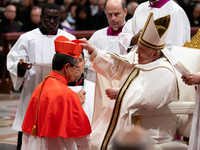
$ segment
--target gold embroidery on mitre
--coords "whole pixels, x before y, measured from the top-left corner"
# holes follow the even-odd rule
[[[156,50],[160,50],[164,48],[165,46],[167,35],[168,30],[170,23],[170,15],[165,16],[157,19],[155,20],[153,20],[153,12],[150,12],[150,13],[145,24],[141,34],[138,41],[143,45],[152,49]]]

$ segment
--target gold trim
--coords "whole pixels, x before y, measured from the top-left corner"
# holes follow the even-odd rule
[[[102,140],[101,150],[106,150],[110,140],[116,127],[118,120],[120,112],[121,106],[123,101],[124,95],[125,95],[127,90],[133,81],[135,81],[139,74],[140,70],[136,68],[133,68],[131,71],[131,72],[122,86],[123,87],[121,87],[116,99],[115,104],[111,118],[108,128],[104,137],[103,142]]]
[[[45,78],[42,83],[38,97],[37,102],[36,109],[36,113],[33,127],[32,128],[32,134],[33,136],[37,136],[37,126],[38,116],[39,106],[39,102],[42,91],[44,84],[48,77],[49,76],[45,76]]]
[[[141,116],[135,116],[136,121],[135,125],[139,126],[140,128],[141,126]]]
[[[165,44],[157,46],[158,45],[154,45],[149,43],[142,39],[141,38],[139,42],[143,45],[147,47],[151,48],[155,50],[159,50],[164,49],[165,45]]]
[[[135,64],[135,59],[136,55],[135,57],[136,53],[136,50],[134,53],[133,60],[133,64]]]
[[[185,43],[182,47],[192,48],[196,49],[200,49],[200,28],[195,35],[191,38],[191,41],[189,41],[185,42]]]
[[[138,67],[140,70],[145,71],[150,71],[154,70],[158,68],[164,68],[169,69],[174,75],[174,72],[169,68],[165,66],[160,66],[150,69],[146,69],[140,68]],[[137,68],[137,67],[136,67],[136,68]]]
[[[178,92],[178,100],[180,96],[180,92],[178,82],[177,75],[176,77],[175,71],[174,71],[169,68],[165,66],[160,66],[150,69],[143,69],[138,67],[138,69],[142,70],[143,71],[151,71],[158,68],[165,68],[171,71],[174,75],[176,80]],[[171,63],[170,62],[170,64],[171,64]]]
[[[174,75],[176,80],[178,92],[178,100],[180,97],[180,93],[178,80],[175,70],[175,69],[176,68],[172,67],[173,71],[169,68],[168,68]],[[171,66],[173,66],[171,62],[167,59],[165,60],[163,60],[168,62],[172,65]]]
[[[149,16],[148,17],[144,27],[143,28],[142,32],[139,38],[139,42],[141,40],[141,36],[142,38],[144,34],[149,23],[152,16],[153,16],[153,12],[150,12]]]
[[[125,62],[130,64],[129,60],[127,59],[126,58],[126,57],[119,56],[118,54],[114,53],[107,52],[109,53],[107,54],[109,54],[113,57],[121,60]]]
[[[106,52],[109,54],[113,57],[117,59],[119,59],[125,62],[126,63],[130,64],[134,64],[135,62],[135,58],[136,52],[135,50],[133,57],[133,63],[132,63],[125,57],[123,57],[115,53]],[[129,53],[130,53],[130,52],[129,51]]]
[[[157,19],[153,21],[153,23],[160,38],[161,39],[164,34],[165,34],[169,27],[170,21],[171,21],[170,19],[170,15],[168,15]],[[143,37],[151,20],[151,19],[153,16],[153,12],[150,12],[149,16],[148,17],[144,27],[138,41],[143,45],[147,47],[151,48],[155,50],[160,50],[164,48],[165,46],[165,44],[159,45],[155,45],[148,42],[143,39]],[[165,33],[164,31],[162,35],[160,35],[158,30],[157,27],[159,25],[160,21],[157,20],[163,19],[167,18],[169,18],[166,20],[170,20],[169,21],[166,28]]]

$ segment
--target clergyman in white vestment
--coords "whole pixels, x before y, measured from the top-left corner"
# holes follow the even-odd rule
[[[127,21],[127,22],[122,31],[119,35],[119,41],[125,52],[127,49],[131,49],[131,51],[136,50],[138,46],[137,45],[137,39],[139,36],[138,32],[139,33],[143,28],[145,24],[145,22],[150,12],[154,12],[154,17],[155,19],[168,15],[172,16],[171,17],[171,22],[168,31],[168,35],[166,41],[166,46],[170,51],[173,46],[183,46],[186,41],[190,41],[190,24],[187,16],[183,9],[175,2],[172,0],[150,0],[140,4],[136,9],[133,18]],[[137,38],[133,40],[132,38]]]
[[[105,50],[108,52],[110,52],[118,54],[126,54],[126,51],[121,51],[122,48],[120,48],[118,34],[121,33],[122,29],[126,22],[125,23],[125,19],[127,12],[127,10],[125,6],[125,2],[122,0],[107,0],[105,6],[105,10],[108,22],[110,26],[107,27],[99,30],[94,33],[89,40],[90,43],[100,49]],[[94,106],[93,123],[95,122],[102,112],[108,105],[110,103],[110,99],[106,96],[105,90],[109,88],[113,88],[118,87],[119,81],[115,80],[110,81],[98,73],[96,74],[95,89]],[[86,58],[87,56],[88,55],[86,51]],[[85,64],[88,65],[88,63]]]
[[[58,35],[62,35],[66,37],[71,40],[75,39],[75,36],[59,29],[57,29],[60,21],[56,22],[57,25],[53,31],[47,31],[46,27],[48,23],[44,17],[42,17],[43,22],[41,27],[28,32],[20,36],[20,37],[15,44],[11,49],[7,56],[7,68],[10,73],[13,83],[14,89],[19,89],[23,82],[23,88],[21,94],[19,103],[12,129],[19,131],[21,131],[21,127],[27,107],[29,103],[32,94],[35,89],[39,83],[43,81],[44,77],[50,73],[52,69],[51,66],[53,55],[55,54],[55,50],[54,41]],[[19,63],[18,65],[20,59],[26,60],[27,62],[41,64],[37,66],[32,66],[32,68],[28,70],[23,69],[25,73],[21,76],[18,75]],[[52,12],[52,8],[47,7],[44,12],[43,16],[47,13],[46,10]],[[58,16],[60,16],[60,11],[57,10]],[[44,26],[45,23],[45,28]]]

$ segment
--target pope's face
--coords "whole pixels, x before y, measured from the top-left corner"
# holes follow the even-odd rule
[[[138,63],[141,64],[146,64],[151,62],[155,59],[155,55],[156,51],[152,49],[148,48],[144,46],[138,42],[138,50],[137,48],[136,52],[138,55]]]
[[[51,9],[46,8],[44,11],[43,15],[41,15],[42,24],[44,27],[48,32],[52,32],[56,30],[58,28],[60,21],[60,12],[59,10]]]
[[[105,10],[106,10],[106,14],[108,21],[109,25],[113,28],[117,28],[116,29],[120,27],[124,24],[126,15],[127,13],[127,9],[123,10],[122,7],[121,2],[120,0],[118,1],[108,0],[108,2],[107,2]]]

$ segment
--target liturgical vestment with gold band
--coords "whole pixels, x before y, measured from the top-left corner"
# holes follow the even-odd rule
[[[142,108],[148,109],[150,110],[159,108],[173,100],[178,100],[178,87],[177,82],[172,65],[171,64],[164,55],[160,58],[150,63],[142,65],[138,64],[135,64],[135,57],[137,58],[135,51],[123,56],[121,56],[107,53],[106,51],[102,51],[96,48],[95,47],[95,51],[90,56],[94,58],[93,63],[93,68],[98,72],[110,79],[120,79],[120,90],[118,94],[117,99],[112,101],[97,120],[92,127],[91,142],[91,150],[106,149],[110,150],[113,138],[118,130],[122,129],[129,125],[129,109],[136,111]],[[158,143],[170,141],[175,137],[176,129],[176,121],[177,121],[175,116],[163,116],[155,117],[145,117],[141,119],[141,126],[145,128],[153,139],[154,143]],[[166,48],[164,51],[168,51]]]

